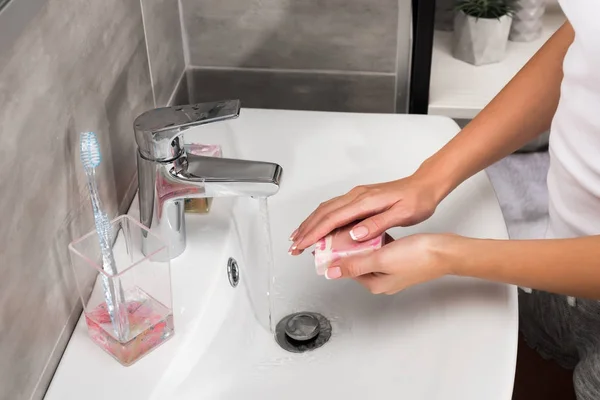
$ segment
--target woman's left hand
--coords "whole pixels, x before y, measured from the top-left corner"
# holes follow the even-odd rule
[[[350,257],[341,260],[333,264],[328,270],[326,275],[328,279],[353,278],[375,294],[393,294],[411,286],[438,278],[451,273],[450,263],[445,259],[443,249],[447,242],[457,237],[453,235],[432,234],[418,234],[398,239],[367,255]]]

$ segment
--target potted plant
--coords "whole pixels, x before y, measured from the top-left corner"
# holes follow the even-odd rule
[[[509,37],[510,41],[527,42],[540,38],[543,28],[542,19],[545,13],[547,0],[519,0],[519,9],[514,16]]]
[[[454,21],[454,35],[453,54],[455,58],[476,65],[480,65],[498,62],[504,59],[505,52],[513,16],[516,11],[516,5],[515,0],[458,0],[456,6],[456,13]]]

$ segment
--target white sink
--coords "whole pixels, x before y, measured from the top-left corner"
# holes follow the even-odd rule
[[[409,289],[394,296],[374,296],[353,281],[329,281],[316,275],[310,251],[298,257],[288,256],[288,237],[297,224],[322,201],[346,191],[356,185],[394,179],[412,173],[420,163],[450,139],[459,129],[449,118],[423,116],[323,113],[243,109],[239,120],[197,128],[185,135],[188,141],[223,144],[225,156],[277,162],[285,168],[280,192],[268,201],[269,224],[275,281],[269,283],[268,238],[257,199],[215,199],[210,215],[187,215],[188,248],[172,264],[176,336],[131,367],[123,368],[88,339],[84,320],[80,320],[46,396],[47,400],[92,399],[167,399],[171,400],[220,399],[406,399],[507,400],[511,399],[516,359],[518,316],[516,287],[464,278],[447,277]],[[488,178],[482,172],[464,183],[442,203],[431,220],[414,227],[394,229],[391,234],[396,237],[418,232],[453,232],[469,236],[505,239],[507,234],[500,209]],[[317,311],[329,319],[333,329],[331,340],[318,349],[298,355],[279,348],[268,329],[270,314],[273,325],[283,317],[295,311]],[[230,256],[236,259],[241,269],[240,285],[232,289],[225,269]]]

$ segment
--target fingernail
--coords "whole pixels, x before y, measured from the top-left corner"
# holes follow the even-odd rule
[[[341,277],[342,276],[342,272],[340,268],[338,267],[332,267],[327,270],[325,274],[326,279],[330,279],[329,280],[333,279],[337,279]]]
[[[357,240],[363,238],[367,236],[369,232],[368,228],[367,228],[363,226],[357,226],[359,227],[355,227],[350,231],[350,235],[353,240]]]
[[[290,235],[289,240],[289,241],[293,241],[298,232],[298,229],[297,229]]]
[[[294,244],[289,248],[288,253],[292,254],[290,253],[295,250],[296,250],[297,246],[298,245]]]

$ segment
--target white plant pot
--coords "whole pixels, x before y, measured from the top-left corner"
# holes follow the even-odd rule
[[[519,8],[513,18],[509,40],[520,42],[528,42],[537,39],[541,36],[543,27],[543,18],[546,8],[547,0],[519,0]]]
[[[505,57],[506,47],[512,21],[511,16],[504,16],[498,19],[478,18],[466,15],[462,12],[457,12],[454,21],[454,32],[453,57],[474,65],[480,65],[494,63],[502,61]]]

